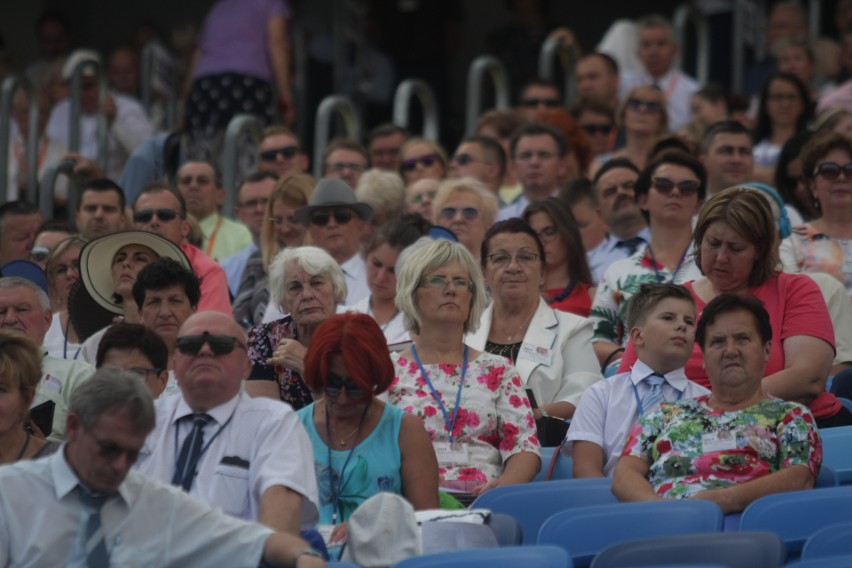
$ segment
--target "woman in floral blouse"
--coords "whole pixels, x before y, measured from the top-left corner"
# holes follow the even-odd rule
[[[388,391],[388,401],[423,419],[439,460],[440,483],[442,487],[477,494],[493,487],[531,481],[540,468],[539,445],[535,432],[535,422],[518,373],[505,358],[471,349],[463,343],[464,333],[475,331],[486,301],[482,276],[475,260],[463,245],[445,240],[419,242],[409,249],[398,268],[397,301],[414,342],[410,349],[392,355],[396,375]]]

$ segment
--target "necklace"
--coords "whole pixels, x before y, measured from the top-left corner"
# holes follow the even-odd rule
[[[356,435],[360,431],[369,413],[371,405],[369,405],[362,417],[359,423],[349,434],[344,437],[339,439],[337,443],[341,448],[345,447],[349,439]],[[330,426],[331,435],[332,434],[337,437],[336,427]],[[323,410],[327,418],[329,415],[328,410],[324,406]],[[329,442],[333,443],[331,438],[329,435]]]
[[[528,326],[536,311],[533,311],[528,317],[524,323],[523,323],[510,333],[503,331],[504,335],[509,342],[513,342],[514,338],[521,332],[525,335]]]
[[[338,443],[341,448],[345,446],[348,440],[353,436],[359,431],[360,425],[354,428],[351,433],[344,437],[339,439]],[[330,431],[336,436],[337,436],[336,430],[333,426]]]

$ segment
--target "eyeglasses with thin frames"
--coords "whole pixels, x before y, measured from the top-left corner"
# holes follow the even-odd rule
[[[448,278],[444,276],[436,275],[423,277],[420,282],[420,287],[437,288],[446,291],[451,283],[456,290],[473,291],[473,284],[470,280],[460,277],[452,278]]]

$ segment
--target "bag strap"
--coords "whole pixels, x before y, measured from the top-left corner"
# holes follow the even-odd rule
[[[561,454],[561,450],[566,442],[567,441],[563,440],[553,453],[550,460],[545,478],[545,482],[551,480],[557,461]]]

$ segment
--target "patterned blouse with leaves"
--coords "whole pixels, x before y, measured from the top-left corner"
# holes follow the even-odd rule
[[[248,380],[262,380],[275,381],[278,385],[281,400],[290,404],[295,411],[310,404],[313,400],[311,393],[296,370],[278,365],[270,367],[265,361],[271,356],[282,339],[298,339],[296,326],[290,315],[272,322],[255,325],[248,333],[248,354],[252,364],[251,374]]]

